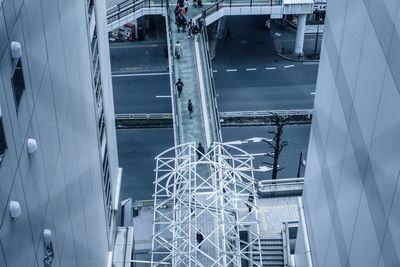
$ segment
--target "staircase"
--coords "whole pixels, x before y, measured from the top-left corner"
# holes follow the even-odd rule
[[[280,234],[276,234],[260,239],[261,247],[262,266],[269,267],[284,267],[283,243],[282,235]],[[255,254],[253,257],[254,263],[260,263],[259,255]],[[253,249],[256,250],[258,249]]]

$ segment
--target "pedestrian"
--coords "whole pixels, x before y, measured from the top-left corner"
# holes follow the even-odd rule
[[[201,243],[203,242],[204,238],[201,232],[199,230],[196,234],[196,238],[198,245],[199,250],[201,247]]]
[[[193,39],[197,41],[197,37],[200,31],[198,26],[196,25],[195,24],[192,28],[191,33],[192,31]]]
[[[182,46],[179,42],[178,40],[175,45],[175,55],[177,59],[181,59],[180,58],[182,55]]]
[[[199,31],[201,32],[204,25],[204,22],[202,18],[199,18],[197,22],[198,23]]]
[[[193,105],[190,99],[188,101],[188,110],[190,117],[191,120],[192,118],[192,114],[194,110]]]
[[[202,4],[202,0],[197,0],[197,5],[200,9],[203,5]]]
[[[192,33],[192,30],[194,23],[192,19],[190,19],[187,25],[188,29],[188,36],[186,37],[190,38]]]
[[[254,201],[254,197],[253,194],[250,194],[248,197],[248,204],[247,204],[249,211],[250,214],[252,210],[252,205]]]
[[[224,43],[226,43],[232,41],[231,32],[231,28],[228,28],[225,34]]]
[[[197,156],[197,160],[199,160],[204,156],[205,152],[204,148],[201,143],[199,143],[196,151]]]
[[[166,59],[168,59],[168,49],[166,45],[164,48],[164,54]]]
[[[184,0],[184,4],[185,14],[187,14],[189,6],[189,4],[188,0]]]
[[[198,3],[197,0],[193,0],[192,4],[193,6],[193,7],[197,8]]]
[[[182,81],[181,82],[181,78],[178,78],[178,80],[175,84],[175,86],[178,92],[178,98],[180,98],[183,88],[184,85]]]

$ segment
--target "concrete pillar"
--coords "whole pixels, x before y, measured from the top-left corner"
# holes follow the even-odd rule
[[[296,40],[294,53],[297,55],[303,55],[304,51],[303,53],[304,38],[306,25],[306,14],[301,14],[299,15],[298,16],[297,23],[297,27]]]

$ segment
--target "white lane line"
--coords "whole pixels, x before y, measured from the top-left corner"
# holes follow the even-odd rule
[[[238,70],[236,69],[227,69],[226,72],[236,72]]]
[[[253,71],[257,70],[257,68],[246,68],[246,71]]]
[[[168,95],[157,95],[156,98],[169,98],[172,96]]]
[[[284,66],[284,68],[291,68],[295,66],[293,65],[288,65]]]
[[[316,92],[312,92],[309,94],[314,95],[316,94]]]
[[[213,74],[214,73],[218,72],[218,70],[213,70]]]
[[[171,74],[168,72],[164,72],[166,73],[136,73],[120,74],[113,74],[112,77],[126,77],[143,76],[156,76],[167,75]]]
[[[274,67],[267,67],[264,69],[269,70],[275,70],[278,68]]]

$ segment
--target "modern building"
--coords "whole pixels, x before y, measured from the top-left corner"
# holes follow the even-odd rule
[[[304,211],[313,266],[400,266],[400,191],[399,176],[400,166],[398,161],[400,157],[399,143],[400,127],[400,54],[399,46],[400,26],[400,12],[399,1],[388,1],[341,0],[328,2],[315,102],[315,109],[312,126],[305,179],[305,188],[303,198]],[[296,266],[307,266],[304,242],[297,242],[296,253]]]
[[[104,0],[72,1],[53,0],[49,1],[19,0],[0,0],[0,15],[0,266],[106,266],[111,264],[119,199],[119,187],[122,172],[118,165],[116,146],[113,100],[105,12],[106,5]]]

